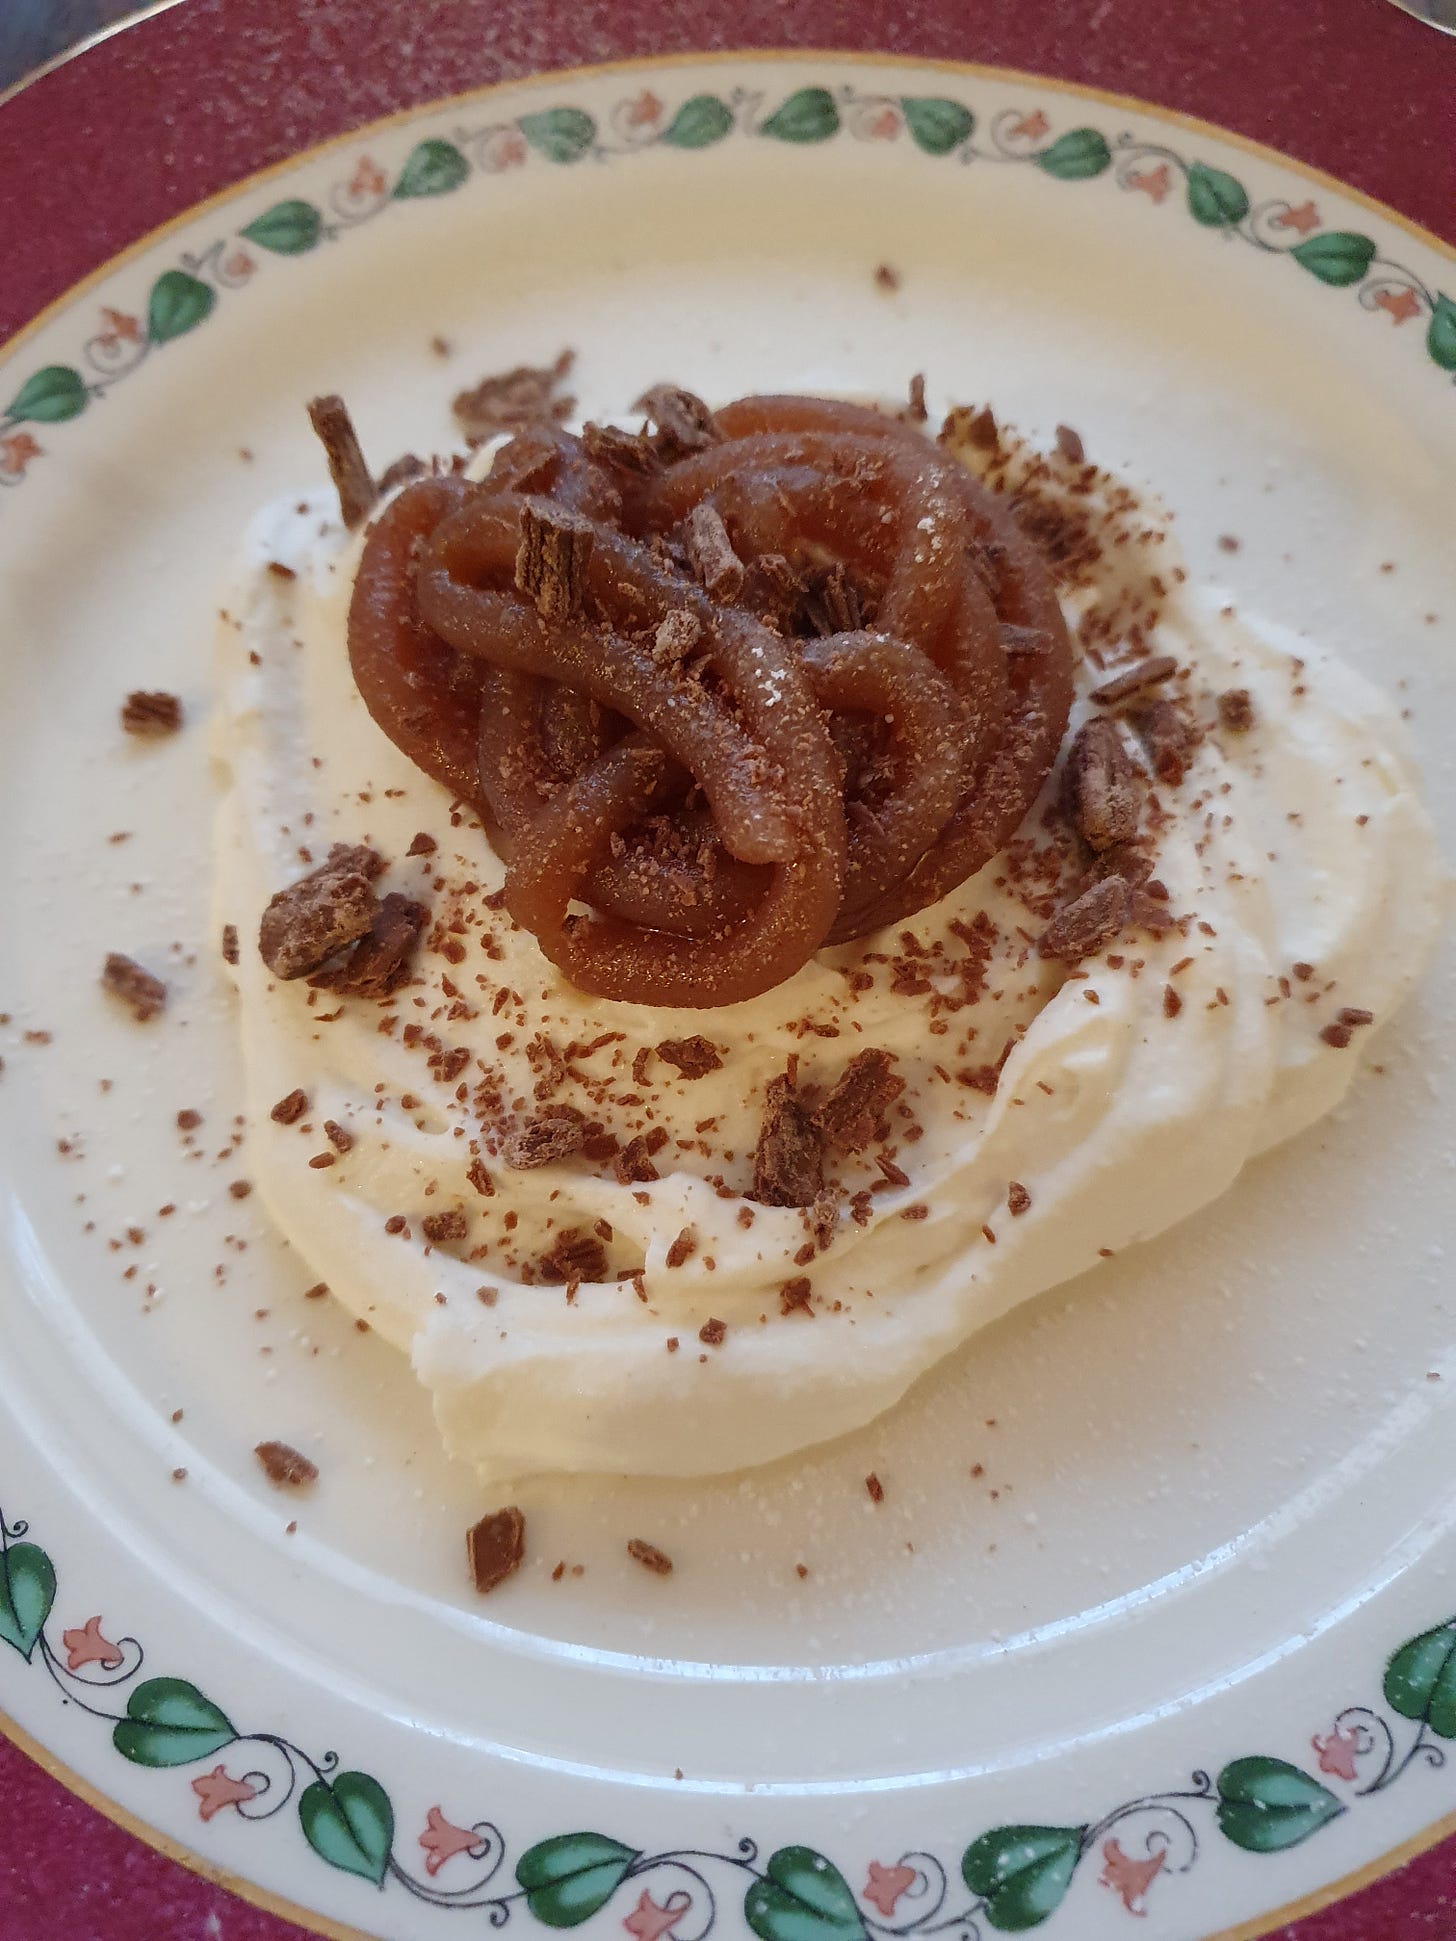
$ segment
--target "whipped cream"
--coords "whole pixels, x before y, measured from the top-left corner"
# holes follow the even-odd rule
[[[696,1012],[605,1002],[575,992],[493,902],[504,872],[474,820],[396,750],[368,716],[349,673],[345,617],[358,549],[322,495],[267,507],[253,522],[222,626],[216,750],[229,784],[218,817],[217,913],[243,940],[236,968],[253,1175],[278,1226],[333,1295],[405,1353],[430,1392],[445,1446],[492,1482],[548,1470],[691,1475],[765,1463],[869,1421],[944,1355],[1015,1305],[1178,1221],[1229,1187],[1247,1159],[1328,1113],[1352,1082],[1366,1028],[1343,1050],[1319,1035],[1348,1006],[1386,1020],[1420,975],[1438,928],[1440,866],[1404,729],[1390,701],[1345,665],[1183,580],[1166,515],[1141,505],[1118,558],[1124,584],[1086,582],[1067,601],[1073,623],[1123,603],[1156,550],[1160,612],[1140,622],[1144,646],[1177,657],[1205,732],[1179,789],[1165,789],[1155,873],[1183,924],[1159,937],[1134,929],[1074,969],[1040,959],[1033,942],[1070,879],[1035,810],[1010,853],[906,925],[821,954],[790,981],[752,1003]],[[342,843],[364,840],[390,860],[381,884],[429,903],[432,919],[410,981],[385,1006],[274,980],[256,951],[259,917],[270,896]],[[822,1251],[806,1212],[747,1199],[767,1084],[795,1058],[800,1086],[825,1088],[867,1047],[890,1051],[905,1082],[884,1146],[845,1163],[838,1222]],[[588,1152],[645,1137],[656,1177],[621,1179],[610,1155],[513,1171],[501,1142],[544,1106],[571,1106],[600,1128]],[[699,1035],[715,1048],[717,1068],[688,1079],[654,1047]],[[1247,688],[1255,724],[1242,734],[1219,728],[1216,695]],[[566,1234],[611,1277],[565,1286]],[[298,1088],[309,1107],[292,1125],[271,1119],[272,1105]],[[1075,727],[1107,672],[1082,664]],[[459,1212],[449,1235],[431,1244],[426,1221]],[[326,1120],[353,1139],[335,1153]]]

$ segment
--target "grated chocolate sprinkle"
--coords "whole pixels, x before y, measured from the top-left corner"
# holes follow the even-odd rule
[[[107,955],[100,978],[103,988],[129,1007],[138,1022],[147,1022],[165,1007],[167,1000],[167,985],[133,959],[121,953],[112,952]]]
[[[120,720],[123,730],[132,736],[148,739],[160,739],[177,732],[183,724],[183,710],[181,700],[169,691],[138,691],[129,694],[121,706]]]
[[[519,1568],[524,1558],[525,1517],[517,1506],[507,1506],[480,1519],[466,1534],[467,1559],[476,1591],[485,1595],[495,1589]]]
[[[629,1539],[626,1546],[628,1556],[648,1570],[663,1577],[673,1571],[673,1561],[658,1547],[640,1538]]]
[[[292,1446],[281,1441],[269,1440],[257,1445],[254,1452],[268,1479],[275,1487],[294,1489],[313,1483],[317,1479],[319,1472],[316,1464]]]

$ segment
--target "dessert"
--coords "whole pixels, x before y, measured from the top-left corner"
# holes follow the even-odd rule
[[[952,412],[937,441],[900,420],[824,400],[746,399],[717,412],[666,388],[646,399],[652,430],[529,424],[459,464],[397,466],[382,499],[337,415],[323,415],[349,518],[321,494],[260,513],[223,623],[218,923],[239,995],[257,1188],[318,1282],[413,1359],[449,1448],[492,1482],[548,1468],[693,1475],[771,1460],[868,1421],[952,1348],[1017,1303],[1170,1225],[1226,1188],[1247,1159],[1331,1109],[1357,1070],[1356,1048],[1412,987],[1436,931],[1435,848],[1396,711],[1353,671],[1186,582],[1166,513],[1093,464],[1066,428],[1043,454],[981,412]]]

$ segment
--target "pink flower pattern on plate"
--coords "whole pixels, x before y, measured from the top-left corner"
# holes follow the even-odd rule
[[[1357,1777],[1356,1759],[1359,1748],[1358,1736],[1353,1729],[1337,1727],[1324,1737],[1315,1734],[1310,1744],[1317,1755],[1320,1772],[1352,1783]]]
[[[63,1630],[62,1641],[67,1653],[67,1669],[73,1673],[90,1664],[98,1664],[109,1671],[119,1668],[123,1661],[123,1652],[101,1633],[102,1617],[97,1615],[88,1619],[82,1628]]]
[[[1166,1850],[1161,1848],[1144,1860],[1138,1860],[1126,1854],[1117,1839],[1113,1838],[1103,1843],[1102,1852],[1104,1866],[1099,1883],[1119,1895],[1125,1910],[1142,1918],[1147,1912],[1145,1901],[1148,1889],[1165,1864]]]
[[[479,1845],[479,1836],[471,1829],[463,1828],[447,1820],[439,1806],[433,1806],[428,1810],[426,1829],[419,1837],[419,1844],[426,1852],[426,1872],[433,1878],[450,1859]]]
[[[239,1806],[257,1797],[258,1789],[247,1779],[234,1779],[226,1772],[224,1764],[220,1763],[209,1773],[194,1778],[190,1784],[199,1801],[199,1818],[206,1823],[227,1806]]]

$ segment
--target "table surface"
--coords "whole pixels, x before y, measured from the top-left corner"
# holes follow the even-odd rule
[[[878,27],[875,9],[841,0],[698,0],[691,9],[669,0],[185,0],[61,66],[1,108],[0,341],[97,263],[198,199],[295,150],[415,102],[538,69],[657,53],[737,46],[846,47],[1025,68],[1131,94],[1215,121],[1320,166],[1456,241],[1456,43],[1377,0],[1112,0],[898,0],[893,37]],[[13,1747],[0,1741],[0,1941],[295,1941],[304,1931],[254,1909],[154,1852],[72,1796]],[[1456,1932],[1455,1840],[1269,1941],[1451,1941]],[[0,0],[0,86],[62,37],[127,12],[134,0]],[[27,170],[23,157],[45,153],[46,167]],[[403,63],[396,52],[406,35],[415,52]]]

